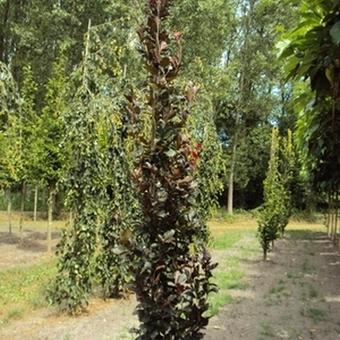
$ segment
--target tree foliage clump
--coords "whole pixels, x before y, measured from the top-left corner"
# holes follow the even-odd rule
[[[202,227],[196,209],[197,185],[193,178],[197,162],[195,150],[190,139],[183,131],[189,115],[187,104],[195,97],[196,87],[188,86],[186,96],[180,94],[172,83],[179,71],[182,56],[178,47],[181,36],[180,32],[171,33],[166,32],[166,21],[171,3],[169,0],[149,0],[146,5],[147,21],[139,31],[142,52],[147,69],[150,73],[148,89],[148,103],[151,125],[150,136],[140,142],[143,150],[133,175],[137,186],[143,219],[136,232],[136,240],[133,245],[137,259],[134,285],[138,301],[137,312],[140,322],[137,339],[199,339],[203,337],[202,330],[208,323],[208,318],[203,314],[208,310],[207,296],[215,287],[210,282],[214,266],[207,251],[203,249],[193,253],[192,247],[195,236],[200,233]],[[132,115],[138,117],[141,110],[133,95],[130,99]]]
[[[126,290],[127,285],[131,278],[130,266],[134,259],[127,255],[131,253],[121,246],[132,232],[138,220],[138,207],[136,193],[129,177],[134,157],[134,148],[128,122],[123,113],[125,106],[125,100],[123,96],[126,86],[126,55],[130,51],[119,41],[121,32],[117,34],[114,23],[108,23],[104,25],[100,25],[91,28],[90,46],[92,102],[97,109],[97,129],[96,133],[101,162],[101,171],[99,175],[101,179],[101,205],[98,204],[97,245],[94,272],[97,281],[101,284],[104,297],[116,297]]]
[[[0,62],[0,189],[5,189],[9,188],[18,180],[20,165],[19,159],[20,147],[20,138],[18,126],[20,117],[20,98],[16,83],[9,68],[4,64]]]
[[[107,25],[90,27],[88,31],[84,61],[72,76],[72,88],[78,89],[71,99],[65,116],[66,136],[64,143],[67,155],[64,166],[62,183],[66,191],[66,206],[72,213],[72,223],[68,231],[66,231],[58,247],[59,261],[59,270],[53,295],[53,301],[72,313],[81,312],[87,306],[89,295],[93,289],[94,282],[101,284],[104,297],[117,297],[126,287],[131,278],[131,259],[121,245],[133,230],[138,211],[137,199],[134,188],[129,177],[131,170],[134,153],[129,150],[131,142],[127,123],[122,114],[123,103],[121,94],[124,88],[123,75],[121,64],[122,48],[116,46],[112,31]]]
[[[118,128],[112,121],[110,126],[111,132],[109,135],[110,143],[106,155],[106,181],[104,190],[103,205],[101,209],[103,212],[103,219],[99,228],[99,254],[96,260],[96,273],[102,286],[105,297],[117,297],[127,289],[127,285],[131,280],[132,277],[130,260],[134,260],[129,251],[124,246],[126,242],[130,242],[135,225],[138,218],[138,206],[135,191],[128,176],[131,169],[125,151],[125,146],[126,138],[123,136],[125,128],[119,123]]]
[[[279,151],[280,139],[278,129],[274,128],[272,132],[271,153],[269,163],[269,167],[267,172],[267,176],[264,182],[264,203],[260,210],[258,220],[258,234],[263,251],[264,260],[266,260],[268,252],[271,248],[271,244],[278,238],[280,224],[282,220],[282,215],[284,208],[284,194],[285,194],[279,170]]]
[[[327,223],[328,232],[336,243],[337,237],[337,215],[338,195],[340,187],[340,159],[339,155],[340,143],[340,23],[339,15],[340,5],[339,0],[314,0],[312,1],[302,1],[301,10],[301,21],[298,27],[287,35],[282,55],[286,60],[288,78],[305,79],[309,80],[311,92],[306,90],[299,98],[297,102],[301,108],[298,124],[297,135],[300,148],[304,157],[305,166],[311,175],[313,186],[319,193],[325,193],[329,200],[329,217],[333,216],[332,223]]]
[[[294,175],[296,175],[296,158],[295,147],[293,143],[292,132],[288,130],[287,136],[281,139],[280,150],[280,162],[279,167],[280,175],[283,191],[283,201],[281,215],[279,225],[279,229],[282,237],[284,235],[286,226],[288,225],[289,219],[292,213],[292,195],[294,180]]]
[[[67,192],[66,205],[73,214],[73,221],[69,229],[65,231],[59,244],[57,253],[59,257],[58,270],[52,294],[52,300],[64,309],[72,313],[79,313],[87,307],[89,295],[92,287],[93,267],[92,263],[96,246],[98,211],[98,205],[101,201],[102,190],[101,185],[102,162],[98,150],[98,146],[96,138],[96,124],[98,117],[96,102],[92,100],[94,96],[91,72],[91,61],[89,57],[89,31],[83,63],[74,75],[78,90],[75,94],[68,111],[65,115],[65,123],[68,127],[67,136],[67,167],[63,181]]]
[[[288,34],[283,44],[284,48],[281,57],[286,60],[286,70],[289,78],[299,79],[303,77],[309,80],[312,94],[306,91],[298,98],[302,109],[299,117],[297,134],[300,147],[303,153],[309,156],[305,159],[315,185],[318,189],[335,192],[340,186],[339,168],[340,164],[339,152],[340,146],[340,55],[339,49],[340,37],[340,22],[339,17],[340,5],[338,0],[323,1],[319,0],[312,1],[303,1],[301,7],[301,21],[297,28]]]

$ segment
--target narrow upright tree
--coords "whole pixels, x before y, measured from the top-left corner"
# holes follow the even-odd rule
[[[181,37],[181,32],[168,33],[166,21],[172,0],[148,0],[146,5],[147,21],[139,30],[141,49],[149,75],[148,96],[148,103],[151,125],[150,134],[146,140],[141,140],[142,153],[133,175],[137,186],[143,217],[141,225],[137,228],[136,239],[133,246],[137,259],[135,275],[135,290],[138,302],[137,311],[140,322],[137,339],[143,340],[156,339],[203,339],[202,329],[208,324],[208,318],[203,314],[208,310],[207,296],[215,288],[210,282],[213,267],[210,256],[204,248],[195,253],[191,251],[195,236],[201,232],[201,225],[197,212],[197,185],[193,178],[197,160],[192,142],[184,131],[189,114],[188,103],[194,99],[197,89],[192,86],[187,87],[186,95],[182,95],[177,91],[173,81],[178,74],[181,63],[181,55],[179,45]],[[135,97],[132,95],[130,109],[134,118],[140,114],[140,108]]]
[[[271,151],[268,171],[267,172],[267,176],[264,182],[264,203],[260,211],[258,219],[258,235],[263,251],[263,257],[266,261],[268,252],[271,248],[271,246],[278,237],[280,221],[282,216],[282,212],[284,199],[284,192],[280,177],[279,168],[279,134],[278,129],[274,128],[272,132],[272,136]]]
[[[282,237],[284,236],[286,226],[288,225],[289,219],[292,213],[292,189],[294,177],[294,172],[296,165],[296,159],[293,141],[292,133],[289,129],[286,137],[282,138],[280,146],[280,162],[279,166],[280,176],[283,193],[282,201],[283,200],[280,222],[279,225],[280,232]]]

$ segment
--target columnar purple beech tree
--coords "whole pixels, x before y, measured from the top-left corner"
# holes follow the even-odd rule
[[[137,339],[143,340],[158,339],[203,339],[202,329],[208,324],[208,319],[204,314],[208,308],[207,298],[209,293],[215,289],[214,285],[210,283],[211,273],[215,265],[211,264],[211,258],[205,249],[193,246],[195,237],[203,231],[197,212],[197,185],[193,178],[196,167],[196,154],[192,142],[184,131],[189,113],[189,106],[197,90],[194,86],[187,87],[185,95],[179,94],[173,82],[181,67],[181,52],[180,45],[181,33],[168,33],[166,20],[169,14],[169,10],[172,0],[148,0],[146,5],[147,21],[139,30],[140,43],[141,50],[149,76],[147,89],[148,97],[147,105],[151,123],[149,138],[140,140],[142,152],[133,174],[136,183],[143,216],[143,221],[137,229],[133,248],[137,258],[135,277],[135,290],[138,301],[137,312],[140,322]],[[129,109],[132,119],[137,119],[141,112],[136,97],[131,95]]]

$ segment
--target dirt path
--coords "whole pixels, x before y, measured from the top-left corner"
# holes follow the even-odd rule
[[[257,260],[262,257],[259,251],[253,260],[241,258],[246,274],[247,288],[237,297],[233,303],[225,306],[218,316],[214,317],[210,322],[205,340],[240,340],[292,339],[331,340],[340,339],[340,254],[334,250],[324,234],[310,231],[291,231],[286,240],[278,241],[274,252],[267,263]]]
[[[218,315],[211,320],[205,340],[240,340],[292,339],[331,340],[340,339],[340,254],[334,251],[332,246],[323,233],[291,231],[286,240],[277,242],[275,252],[270,255],[270,261],[263,264],[257,244],[253,237],[247,237],[227,251],[213,251],[215,260],[224,260],[231,257],[239,257],[242,269],[245,273],[244,289],[233,290],[229,291],[234,297],[234,301],[222,309]],[[122,300],[105,302],[98,300],[92,302],[89,314],[76,318],[58,316],[53,309],[38,311],[21,320],[15,321],[0,331],[0,340],[28,339],[33,340],[118,340],[133,339],[128,330],[138,323],[133,314],[136,300],[132,297],[128,300]]]
[[[115,340],[132,339],[129,335],[129,330],[137,324],[137,319],[132,315],[136,304],[134,297],[128,298],[130,299],[104,302],[102,300],[92,301],[89,314],[76,317],[69,317],[65,315],[57,316],[56,312],[52,310],[40,311],[22,320],[14,322],[8,327],[0,331],[0,340],[20,340],[24,339],[35,340],[91,340]]]
[[[6,231],[0,231],[0,269],[1,271],[17,267],[18,265],[23,266],[27,265],[29,266],[49,257],[47,250],[46,233],[44,232],[34,230],[25,227],[23,235],[23,241],[21,242],[18,232],[10,234]],[[60,232],[54,231],[52,234],[52,249],[54,250],[59,240]]]

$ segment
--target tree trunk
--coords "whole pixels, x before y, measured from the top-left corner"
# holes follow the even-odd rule
[[[335,246],[338,246],[339,239],[338,234],[338,200],[339,196],[338,195],[338,190],[335,195],[335,202],[334,221],[335,226],[334,227],[335,231],[334,242]]]
[[[228,193],[228,201],[227,205],[228,209],[228,214],[232,215],[233,213],[233,200],[234,186],[234,179],[236,164],[237,151],[238,135],[238,130],[235,134],[234,138],[234,142],[232,154],[232,158],[230,172],[229,178]],[[239,118],[237,118],[237,125],[239,122]]]
[[[263,253],[263,261],[266,261],[267,259],[267,250],[264,250]]]
[[[0,29],[0,61],[4,62],[6,65],[8,62],[8,57],[6,49],[6,39],[10,38],[6,36],[6,32],[8,35],[8,24],[10,9],[10,0],[7,0],[5,4],[4,3],[3,17]]]
[[[331,232],[332,224],[332,195],[330,192],[329,197],[328,214],[328,237],[331,238],[331,234],[332,230]]]
[[[34,210],[33,217],[35,223],[37,220],[37,212],[38,196],[38,186],[35,187],[34,196]]]
[[[48,195],[48,216],[47,235],[47,252],[50,253],[51,253],[52,245],[52,230],[53,212],[53,208],[54,194],[55,194],[54,190],[54,186],[50,186],[49,188]]]
[[[12,202],[11,191],[10,187],[7,191],[7,206],[8,222],[9,234],[12,234]]]
[[[331,211],[331,239],[333,243],[334,241],[335,231],[334,226],[335,228],[335,207],[334,203],[335,203],[334,197],[334,193],[332,193]]]
[[[326,222],[327,234],[329,237],[330,233],[330,207],[331,197],[329,193],[328,195],[328,206],[326,214],[327,214],[326,218]]]
[[[25,182],[23,182],[21,188],[21,198],[20,211],[19,226],[20,240],[23,241],[23,228],[24,214],[25,202],[26,190],[26,186]]]

